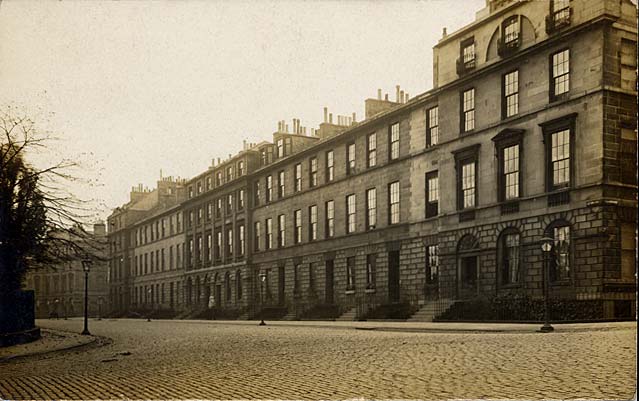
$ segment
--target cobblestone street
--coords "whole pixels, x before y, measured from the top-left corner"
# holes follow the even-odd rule
[[[257,326],[256,322],[227,323],[194,321],[91,320],[90,327],[92,334],[112,339],[104,345],[17,359],[0,364],[0,397],[6,399],[110,399],[118,398],[149,399],[187,398],[192,399],[340,399],[356,397],[394,399],[505,398],[536,399],[547,398],[630,399],[636,387],[636,323],[615,323],[593,330],[559,330],[551,334],[516,332],[407,332],[372,330],[355,330],[354,326],[318,327],[329,323]],[[81,331],[82,320],[40,321],[42,327]]]

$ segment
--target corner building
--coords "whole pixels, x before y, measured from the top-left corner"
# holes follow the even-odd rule
[[[317,142],[291,155],[286,154],[254,173],[255,184],[262,188],[253,211],[253,260],[255,279],[264,278],[259,299],[266,307],[278,305],[288,317],[309,316],[323,307],[337,305],[334,316],[346,312],[346,317],[406,317],[423,305],[433,304],[431,318],[446,311],[455,301],[513,295],[543,296],[542,236],[553,238],[553,249],[549,262],[549,297],[569,303],[591,301],[593,318],[632,316],[635,307],[636,191],[636,8],[629,2],[587,0],[538,2],[489,1],[474,23],[442,38],[434,48],[434,89],[407,102],[399,95],[396,103],[369,98],[364,122],[329,132],[330,124],[321,124]]]
[[[397,87],[395,102],[379,96],[365,101],[365,120],[338,116],[336,123],[326,110],[323,123],[308,135],[295,119],[292,132],[281,121],[271,143],[249,144],[239,153],[187,182],[188,198],[177,206],[184,214],[185,236],[184,298],[192,317],[215,311],[219,317],[318,318],[441,318],[482,319],[472,313],[472,306],[487,299],[501,299],[504,305],[525,298],[538,303],[544,290],[542,236],[553,239],[548,265],[549,298],[563,309],[581,312],[561,315],[568,319],[629,318],[636,308],[637,138],[636,121],[637,9],[629,0],[567,0],[533,1],[488,0],[474,22],[453,33],[445,34],[433,48],[433,90],[411,98]]]

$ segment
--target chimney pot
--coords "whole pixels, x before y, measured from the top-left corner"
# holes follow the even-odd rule
[[[332,124],[333,122],[333,114],[331,113],[329,113],[329,123]]]
[[[353,123],[356,122],[356,114],[354,111],[352,114],[352,119]],[[381,90],[380,92],[379,98],[381,101]]]
[[[379,89],[377,91],[377,99],[380,100],[382,99],[382,91],[383,90]]]
[[[447,36],[447,29],[448,28],[444,27],[443,28],[442,36],[445,37]]]
[[[400,85],[396,85],[396,102],[400,103]]]
[[[385,94],[385,99],[383,100],[388,101],[389,99],[388,98],[388,94]]]
[[[324,107],[324,123],[328,122],[328,108],[326,107]]]

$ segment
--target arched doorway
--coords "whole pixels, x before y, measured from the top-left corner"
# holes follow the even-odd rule
[[[466,234],[459,240],[457,248],[457,297],[460,299],[472,298],[477,296],[478,288],[478,279],[479,269],[478,265],[479,253],[479,243],[476,237],[471,234]]]

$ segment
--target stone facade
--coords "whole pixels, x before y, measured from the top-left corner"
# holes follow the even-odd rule
[[[390,305],[406,305],[413,309],[430,302],[521,295],[538,299],[544,294],[544,256],[540,248],[542,236],[552,238],[553,249],[548,256],[549,296],[556,300],[601,302],[599,317],[612,318],[635,310],[636,182],[636,9],[630,1],[586,0],[568,2],[564,9],[559,2],[489,1],[473,23],[441,39],[434,48],[434,89],[410,99],[398,87],[395,103],[381,96],[366,101],[365,121],[339,115],[336,125],[326,110],[323,124],[308,137],[295,119],[293,132],[281,121],[271,143],[245,146],[243,151],[189,181],[190,195],[179,207],[195,221],[186,229],[187,257],[185,294],[192,310],[202,309],[211,296],[217,308],[233,310],[247,318],[266,308],[278,308],[290,318],[307,316],[319,307],[333,307],[336,314],[354,310],[357,317],[366,317]],[[244,190],[245,205],[240,212],[234,207],[214,218],[205,217],[207,208]],[[238,226],[243,226],[243,253],[226,254],[229,229],[237,246]],[[216,232],[222,233],[221,251],[206,259],[209,232],[215,244]],[[227,179],[226,170],[244,159],[246,173]],[[245,296],[236,296],[240,286]]]
[[[85,276],[81,260],[70,260],[59,264],[29,272],[25,280],[25,289],[35,290],[35,318],[42,318],[57,317],[62,318],[84,316]],[[93,226],[93,231],[88,231],[91,236],[91,243],[97,248],[91,252],[95,258],[90,266],[88,278],[88,314],[92,317],[104,316],[110,312],[108,273],[107,264],[104,260],[106,253],[106,232],[104,223],[98,223]]]

